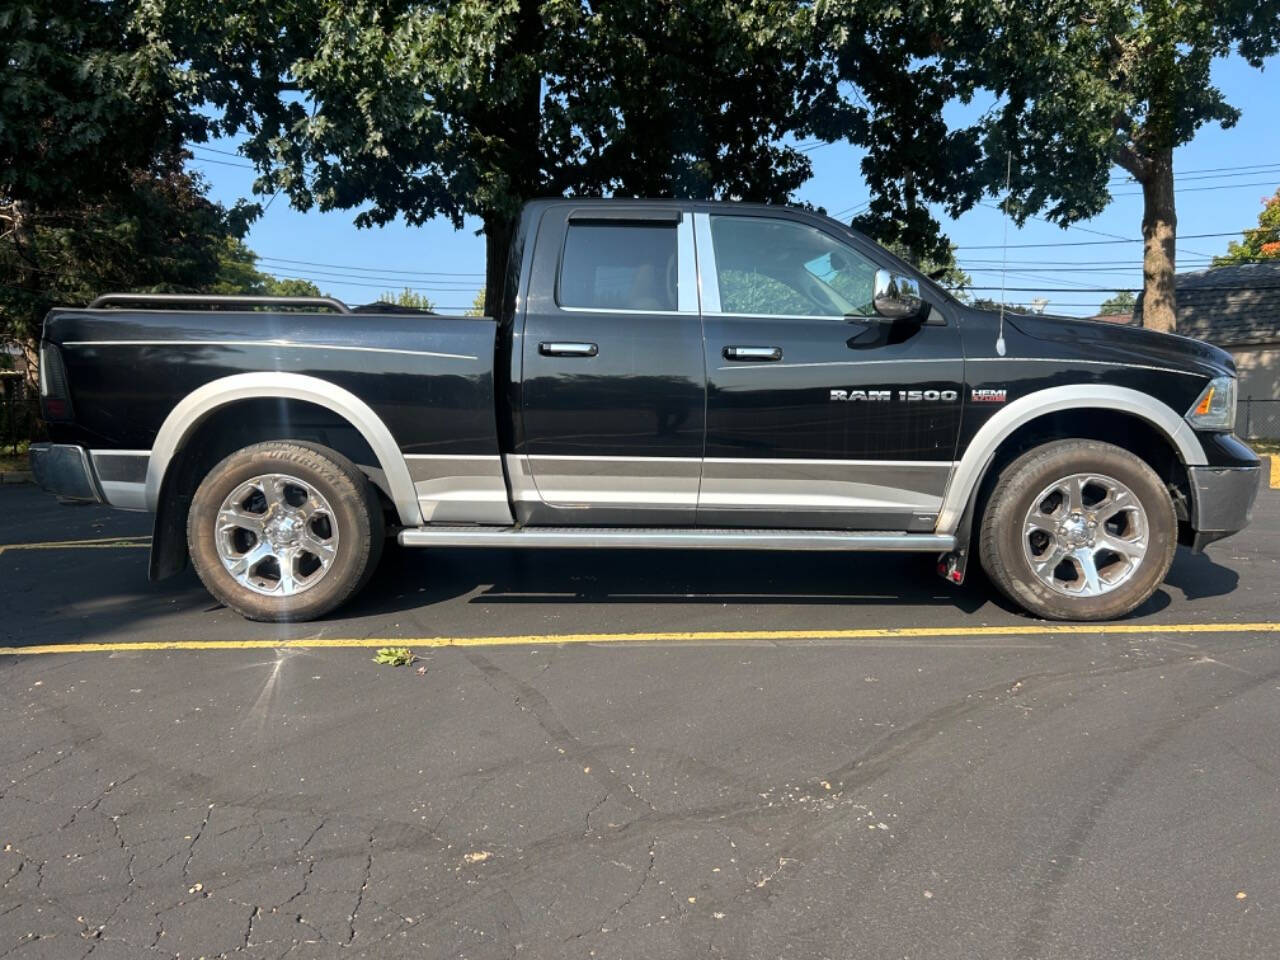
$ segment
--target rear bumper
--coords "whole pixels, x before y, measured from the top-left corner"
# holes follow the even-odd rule
[[[32,472],[37,483],[45,490],[56,495],[62,500],[78,502],[99,503],[106,502],[92,467],[88,453],[83,447],[64,444],[32,444],[29,453]]]
[[[1205,546],[1239,531],[1248,525],[1262,478],[1261,465],[1256,465],[1241,467],[1221,467],[1205,466],[1188,468],[1192,503],[1192,515],[1191,526],[1194,532],[1191,545],[1193,550],[1201,550]]]
[[[150,459],[150,451],[104,449],[91,451],[77,445],[42,443],[30,447],[30,460],[35,480],[46,490],[69,502],[105,503],[118,508],[133,510],[151,510],[146,495],[146,481]]]

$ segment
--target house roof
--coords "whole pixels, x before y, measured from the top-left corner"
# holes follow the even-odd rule
[[[1280,341],[1280,259],[1272,261],[1223,267],[1178,275],[1176,279],[1177,317],[1177,333],[1222,346],[1227,346]]]

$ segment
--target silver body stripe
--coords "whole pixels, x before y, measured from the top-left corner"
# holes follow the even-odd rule
[[[1045,358],[1007,357],[989,357],[965,358],[965,363],[1053,363],[1061,365],[1078,364],[1097,365],[1133,369],[1141,369],[1207,378],[1206,374],[1197,371],[1121,361],[1084,359],[1078,358]]]
[[[389,354],[465,360],[478,360],[476,356],[431,351],[330,344],[301,343],[281,340],[112,340],[104,341],[93,340],[89,341],[66,341],[60,346],[73,347],[160,346],[175,347],[281,347],[291,349],[330,350],[370,353]]]
[[[960,362],[958,358],[910,358],[792,363],[777,363],[754,365],[747,367],[739,364],[719,366],[718,371],[750,372],[785,369],[828,367],[861,367],[875,365],[946,363],[953,364]],[[1047,358],[996,357],[992,358],[965,358],[963,363],[1034,363],[1079,364],[1131,369],[1139,369],[1173,373],[1204,378],[1206,374],[1192,371],[1119,361],[1076,359],[1067,360]]]
[[[612,506],[673,507],[743,510],[800,509],[857,512],[937,513],[953,466],[953,461],[904,461],[755,458],[602,457],[570,455],[509,456],[507,460],[516,500],[568,507]]]
[[[424,521],[428,523],[459,522],[509,525],[514,522],[510,507],[500,459],[497,455],[407,455],[406,459]]]

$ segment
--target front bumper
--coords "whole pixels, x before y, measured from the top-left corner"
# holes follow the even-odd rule
[[[1200,466],[1188,468],[1192,505],[1191,526],[1194,532],[1191,544],[1193,550],[1198,551],[1208,544],[1226,537],[1241,530],[1248,525],[1262,478],[1261,466],[1256,464],[1251,466],[1233,467]]]
[[[36,481],[43,489],[58,496],[61,500],[78,502],[103,503],[105,499],[93,470],[88,453],[83,447],[71,444],[31,444],[29,453],[32,472]]]

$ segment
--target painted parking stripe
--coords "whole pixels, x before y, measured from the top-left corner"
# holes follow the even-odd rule
[[[23,543],[0,544],[0,555],[6,552],[75,549],[110,549],[133,548],[150,548],[151,536],[116,537]]]
[[[902,639],[919,638],[963,638],[1138,635],[1151,636],[1194,634],[1280,634],[1280,622],[1244,623],[1127,624],[1042,624],[962,627],[879,628],[835,630],[763,630],[505,635],[464,637],[420,637],[324,638],[113,642],[99,643],[74,643],[0,647],[0,655],[37,655],[67,653],[105,653],[151,651],[195,651],[260,649],[319,649],[342,648],[369,649],[387,646],[406,646],[419,649],[458,647],[681,642]]]
[[[1280,489],[1280,455],[1272,454],[1270,457],[1270,487],[1273,489]]]

